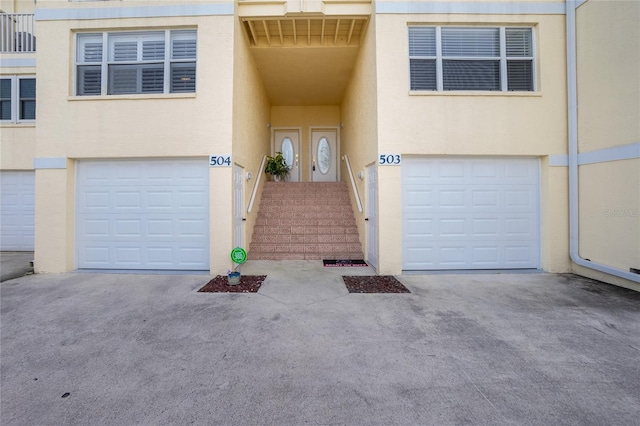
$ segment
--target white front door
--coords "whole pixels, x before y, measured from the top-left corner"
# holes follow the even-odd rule
[[[209,270],[209,168],[206,159],[168,159],[156,160],[79,161],[77,165],[77,182],[76,241],[78,268],[115,269]]]
[[[536,158],[476,158],[454,157],[442,158],[425,157],[402,159],[402,202],[403,270],[494,269],[539,268],[539,240],[540,236],[539,215],[539,164]]]
[[[284,159],[291,170],[287,181],[296,182],[300,181],[300,164],[299,131],[295,129],[278,129],[274,131],[274,152],[282,152]]]
[[[378,246],[377,223],[377,169],[375,164],[367,166],[367,183],[366,192],[367,196],[366,205],[366,218],[367,260],[369,265],[377,269],[378,265]]]
[[[337,130],[318,130],[311,131],[312,145],[312,181],[317,182],[333,182],[337,181],[337,160],[338,156],[337,147]]]
[[[238,165],[234,165],[234,171],[233,176],[234,182],[233,186],[234,198],[233,202],[234,204],[234,217],[233,221],[234,235],[234,247],[244,247],[244,236],[243,231],[244,217],[243,219],[244,211],[244,188],[243,190],[244,182],[244,168]]]

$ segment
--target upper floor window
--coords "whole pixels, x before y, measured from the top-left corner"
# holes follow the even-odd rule
[[[410,88],[416,91],[533,91],[535,84],[534,71],[533,32],[531,28],[500,27],[496,28],[478,27],[440,27],[414,26],[409,28]]]
[[[196,54],[197,42],[195,30],[166,30],[147,32],[83,33],[77,35],[76,64],[76,95],[102,95],[195,92],[196,82]]]
[[[10,77],[4,77],[0,78],[0,121],[11,123],[27,122],[35,120],[36,112],[36,81],[34,77],[12,76]]]

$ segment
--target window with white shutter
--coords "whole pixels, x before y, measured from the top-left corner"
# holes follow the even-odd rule
[[[534,62],[532,28],[486,27],[411,26],[408,30],[409,40],[410,88],[413,91],[534,91]]]
[[[126,32],[77,35],[76,70],[76,95],[80,96],[105,94],[109,95],[195,92],[196,80],[196,64],[197,36],[195,30],[166,30],[149,32]]]

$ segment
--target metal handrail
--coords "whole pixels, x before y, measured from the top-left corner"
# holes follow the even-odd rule
[[[247,211],[249,214],[252,210],[253,206],[259,185],[263,175],[263,171],[264,169],[267,156],[265,155],[262,160],[260,167],[256,175],[257,176],[255,181]]]
[[[345,162],[347,170],[350,180],[353,191],[358,209],[358,211],[362,213],[363,211],[362,203],[361,203],[359,195],[352,170],[351,167],[350,162],[347,155],[343,155],[343,159]]]
[[[0,53],[32,53],[36,51],[36,42],[34,22],[34,14],[0,13]]]

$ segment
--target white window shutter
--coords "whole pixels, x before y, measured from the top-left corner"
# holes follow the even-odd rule
[[[188,92],[195,92],[196,72],[195,63],[176,63],[171,66],[171,93]]]
[[[135,41],[114,41],[112,44],[112,60],[116,62],[133,62],[137,61],[138,43]]]
[[[138,79],[137,77],[138,71],[136,66],[120,65],[111,65],[109,68],[109,94],[132,94],[138,92]]]
[[[101,95],[101,67],[99,66],[79,66],[77,74],[77,95]]]
[[[152,66],[146,66],[141,69],[141,89],[142,93],[162,93],[164,89],[164,68],[162,64],[158,66],[154,65]]]
[[[149,40],[147,41],[143,41],[142,46],[142,61],[163,61],[165,58],[165,45],[164,40]]]

